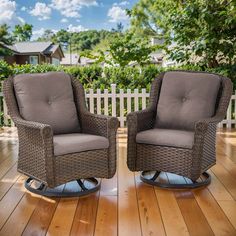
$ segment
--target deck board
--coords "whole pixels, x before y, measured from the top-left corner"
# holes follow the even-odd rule
[[[236,130],[219,130],[217,134],[217,164],[209,171],[212,176],[212,183],[208,187],[195,190],[186,190],[178,191],[166,190],[146,185],[139,180],[139,173],[133,173],[129,171],[126,164],[127,146],[127,137],[124,129],[119,131],[118,138],[118,154],[117,173],[111,180],[103,179],[101,190],[86,197],[77,198],[53,199],[41,197],[26,191],[23,184],[26,177],[17,172],[16,167],[18,145],[16,129],[11,128],[0,130],[0,236],[16,235],[45,235],[49,236],[56,235],[115,236],[126,236],[184,235],[236,235]],[[187,179],[171,174],[164,174],[159,177],[163,182],[182,183]],[[70,188],[72,184],[68,183],[64,188]]]

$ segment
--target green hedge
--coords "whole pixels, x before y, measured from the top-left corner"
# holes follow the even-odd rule
[[[9,65],[5,62],[0,60],[0,80],[3,80],[11,75],[15,74],[26,73],[39,73],[51,71],[64,71],[71,74],[80,80],[83,85],[86,89],[90,88],[103,90],[105,88],[109,89],[111,84],[113,83],[117,84],[118,89],[122,88],[124,89],[147,88],[149,91],[151,82],[158,74],[166,70],[181,69],[199,71],[207,71],[217,73],[231,78],[234,84],[234,88],[236,89],[236,65],[230,66],[222,66],[218,68],[211,69],[192,65],[187,65],[176,68],[164,68],[153,65],[146,66],[141,68],[134,68],[128,67],[124,68],[112,67],[102,68],[98,65],[94,65],[86,67],[73,66],[69,67],[56,66],[48,64],[38,65],[32,65],[28,64],[24,65]]]

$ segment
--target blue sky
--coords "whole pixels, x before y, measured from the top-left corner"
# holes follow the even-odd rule
[[[116,26],[117,22],[122,22],[126,28],[129,26],[129,20],[125,13],[125,9],[132,7],[139,0],[132,0],[128,1],[124,0],[48,0],[44,1],[32,0],[20,0],[16,1],[10,0],[0,0],[0,24],[6,23],[12,26],[17,24],[26,22],[34,26],[33,30],[34,38],[38,37],[46,29],[51,29],[56,31],[63,28],[73,32],[77,32],[89,29],[110,29]]]

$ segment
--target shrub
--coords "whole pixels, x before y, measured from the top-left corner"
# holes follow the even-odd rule
[[[139,88],[137,89],[145,88],[150,89],[151,82],[160,73],[167,70],[180,69],[198,71],[206,71],[215,73],[223,75],[228,77],[232,80],[234,85],[234,89],[236,89],[236,65],[231,66],[227,65],[222,66],[217,68],[208,68],[192,65],[186,65],[178,67],[166,68],[161,67],[154,65],[149,65],[141,68],[123,67],[125,68],[117,67],[109,67],[103,68],[97,65],[92,65],[87,67],[73,66],[67,67],[59,66],[55,66],[50,64],[34,65],[27,64],[23,65],[9,65],[4,61],[0,60],[0,80],[3,80],[11,75],[15,74],[28,73],[39,73],[51,71],[64,71],[71,74],[75,77],[80,80],[86,90],[90,88],[103,90],[106,88],[110,89],[110,85],[113,83],[117,84],[117,89],[122,89],[126,90],[127,88],[132,89]]]

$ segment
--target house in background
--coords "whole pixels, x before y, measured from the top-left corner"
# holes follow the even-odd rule
[[[66,66],[70,66],[72,65],[74,66],[79,65],[80,61],[80,56],[78,54],[70,53],[72,54],[68,53],[65,53],[64,56],[60,62],[60,65]]]
[[[10,64],[16,63],[17,64],[35,64],[33,65],[46,63],[50,64],[59,65],[64,55],[60,45],[59,44],[55,44],[51,42],[18,42],[11,46],[3,45],[0,46],[10,50],[11,51],[11,55],[5,56],[7,55],[1,56],[0,54],[0,59],[4,60]]]

